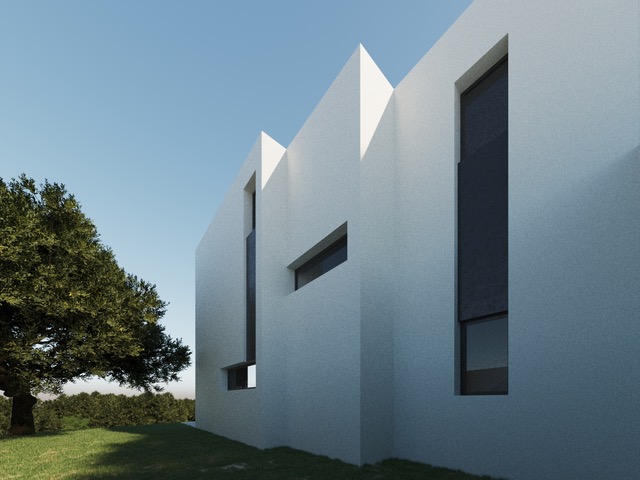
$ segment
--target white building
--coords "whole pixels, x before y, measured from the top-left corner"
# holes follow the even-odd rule
[[[395,457],[513,479],[640,479],[640,12],[639,1],[476,0],[395,89],[363,48],[359,46],[287,149],[262,132],[197,249],[197,427],[263,448],[285,445],[359,464]]]

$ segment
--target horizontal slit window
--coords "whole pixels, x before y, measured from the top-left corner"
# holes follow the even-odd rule
[[[344,236],[295,270],[295,290],[299,289],[347,260],[347,235]]]

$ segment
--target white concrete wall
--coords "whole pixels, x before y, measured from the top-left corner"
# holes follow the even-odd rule
[[[286,396],[280,407],[286,411],[286,444],[309,451],[357,463],[359,459],[359,392],[357,386],[359,378],[359,313],[357,268],[351,259],[294,292],[294,272],[285,268],[308,251],[341,225],[355,217],[354,197],[357,193],[357,182],[359,167],[358,95],[359,83],[359,54],[355,52],[286,150],[287,197],[281,196],[272,208],[287,212],[288,223],[281,235],[285,237],[287,245],[283,260],[278,269],[278,275],[288,275],[289,284],[280,309],[275,315],[283,322],[281,334],[285,343],[281,352],[284,361],[280,368],[286,379]]]
[[[263,446],[264,438],[259,389],[236,390],[228,391],[227,386],[227,373],[223,368],[246,361],[246,261],[245,240],[251,229],[251,195],[246,187],[252,184],[256,191],[256,205],[257,229],[262,222],[262,192],[261,188],[277,165],[285,149],[265,134],[261,133],[197,249],[196,254],[196,384],[197,427],[256,446]],[[257,283],[257,305],[261,300],[261,264],[257,263],[256,271]],[[257,258],[263,258],[262,246],[257,236]],[[261,318],[258,306],[256,324],[261,327]],[[257,350],[261,351],[260,335],[257,333]],[[266,173],[263,179],[263,169]]]
[[[514,479],[634,478],[640,468],[640,364],[638,360],[640,295],[640,37],[638,0],[572,2],[508,0],[476,0],[393,92],[362,46],[358,48],[286,151],[262,133],[197,251],[197,426],[262,447],[287,445],[355,463],[374,462],[391,456]],[[456,164],[459,154],[459,94],[508,51],[509,61],[509,394],[505,396],[459,396],[458,327],[456,321]],[[244,188],[255,171],[258,188],[257,252],[257,389],[227,393],[221,367],[244,360]],[[349,260],[295,292],[292,264],[346,221],[349,240]]]
[[[358,261],[352,246],[358,237],[359,178],[362,141],[368,143],[392,89],[363,48],[358,47],[289,147],[282,163],[275,171],[265,189],[265,219],[273,223],[265,227],[264,240],[270,253],[265,272],[270,278],[263,280],[270,292],[264,296],[263,311],[264,324],[270,327],[264,338],[265,354],[277,359],[271,364],[278,373],[279,393],[273,395],[273,407],[284,434],[274,434],[271,440],[355,463],[360,463],[360,273]],[[350,254],[347,261],[295,292],[293,269],[286,268],[308,252],[346,221]],[[361,136],[362,95],[370,108],[367,117],[369,130]]]
[[[394,456],[478,473],[505,474],[496,441],[505,427],[501,421],[508,396],[463,397],[456,394],[458,375],[456,371],[457,359],[455,286],[456,282],[456,199],[455,195],[457,150],[457,102],[456,81],[507,34],[509,11],[503,8],[483,9],[476,1],[395,89],[398,196],[397,223],[399,256],[398,267],[400,273],[394,339],[394,381],[395,398],[394,421]],[[509,2],[493,2],[493,6],[508,6]]]
[[[360,192],[360,235],[352,243],[353,254],[359,259],[361,280],[360,298],[361,308],[361,337],[360,341],[361,363],[361,437],[362,463],[373,463],[392,456],[394,437],[393,431],[394,381],[393,359],[394,355],[393,326],[396,318],[397,298],[397,286],[402,276],[397,267],[401,251],[398,244],[396,219],[398,192],[395,135],[395,105],[393,97],[387,107],[361,165]]]
[[[257,390],[227,391],[227,377],[223,368],[246,360],[245,255],[245,187],[259,166],[259,147],[255,145],[198,247],[196,254],[196,408],[197,426],[227,437],[256,445],[259,440],[259,425],[257,413]]]
[[[283,204],[288,195],[287,172],[287,160],[285,152],[266,181],[265,168],[263,168],[263,188],[260,195],[260,214],[257,219],[257,280],[258,290],[257,303],[258,319],[256,327],[257,337],[257,388],[261,396],[261,423],[263,428],[262,447],[269,448],[288,444],[286,409],[282,408],[287,396],[286,364],[290,361],[287,351],[287,323],[281,314],[284,300],[291,291],[292,275],[286,268],[288,244],[287,235],[288,213]]]
[[[269,447],[285,444],[356,463],[361,462],[360,437],[360,269],[357,255],[350,253],[348,261],[294,292],[294,271],[288,266],[311,250],[329,234],[346,223],[350,245],[358,241],[360,164],[393,89],[361,45],[359,46],[286,151],[266,135],[261,135],[198,250],[198,382],[199,426],[258,446]],[[257,388],[253,391],[229,391],[206,387],[208,373],[244,359],[225,360],[244,351],[244,243],[236,241],[248,233],[242,222],[242,190],[255,170],[257,186]],[[240,418],[247,408],[252,409],[246,426]]]
[[[288,305],[289,318],[295,322],[300,316],[309,315],[312,324],[325,324],[313,337],[326,336],[327,342],[310,351],[304,346],[294,358],[306,358],[302,378],[318,375],[309,391],[314,397],[315,405],[311,410],[308,395],[301,396],[298,419],[290,418],[293,443],[307,446],[309,450],[341,458],[354,463],[363,463],[382,445],[388,445],[388,439],[363,435],[363,427],[369,434],[385,432],[389,417],[377,415],[391,413],[392,400],[391,391],[379,391],[382,356],[373,356],[373,351],[367,347],[365,357],[361,348],[364,337],[380,339],[374,333],[374,318],[369,324],[362,321],[362,262],[369,260],[365,247],[367,231],[363,226],[361,211],[362,192],[369,194],[374,191],[362,181],[362,160],[393,90],[391,86],[363,47],[359,46],[288,150],[290,231],[298,239],[328,218],[333,219],[298,251],[292,243],[292,252],[305,251],[334,228],[347,221],[349,260],[291,296]],[[299,421],[310,427],[300,430]],[[308,331],[299,330],[302,335],[309,335]],[[385,318],[387,327],[391,325],[389,318]],[[383,314],[379,309],[376,319]]]
[[[284,366],[288,360],[285,348],[287,344],[286,325],[281,315],[283,299],[290,293],[291,283],[290,273],[286,268],[287,235],[285,235],[288,222],[287,210],[281,206],[283,198],[287,199],[287,159],[283,148],[273,140],[264,138],[265,154],[262,170],[262,189],[259,193],[258,216],[256,223],[257,255],[256,279],[257,287],[256,308],[257,312],[256,327],[256,349],[257,389],[260,393],[260,422],[262,426],[261,448],[269,448],[287,444],[286,413],[282,406],[287,394],[287,380]],[[272,159],[271,163],[266,162],[268,158]],[[272,161],[277,157],[278,162]]]
[[[357,49],[339,74],[287,149],[288,195],[285,205],[289,213],[288,233],[290,242],[289,249],[290,263],[301,256],[327,235],[349,219],[355,219],[357,208],[356,203],[359,173],[360,133],[359,129],[360,49]]]
[[[618,0],[614,2],[579,2],[571,6],[563,2],[541,1],[535,6],[523,1],[513,11],[513,30],[519,34],[510,36],[511,111],[510,126],[511,183],[510,212],[510,256],[512,321],[509,328],[514,399],[529,406],[529,413],[519,424],[536,450],[518,463],[518,469],[538,469],[539,477],[582,478],[632,478],[640,474],[640,293],[640,36],[640,4],[633,0]]]
[[[477,0],[395,90],[398,167],[398,229],[401,277],[394,335],[395,399],[394,422],[395,455],[433,464],[518,479],[563,478],[633,478],[638,472],[640,365],[638,357],[640,290],[640,235],[638,51],[638,1],[597,2],[507,1]],[[507,34],[509,59],[509,304],[509,396],[456,396],[457,345],[455,315],[455,166],[457,159],[457,81],[460,91],[492,63],[502,52]]]

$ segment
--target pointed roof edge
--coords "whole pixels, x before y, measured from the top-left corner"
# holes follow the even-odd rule
[[[393,93],[394,89],[390,82],[361,43],[356,50],[359,52],[359,97],[360,123],[359,127],[360,133],[360,159],[362,160],[376,131]]]
[[[260,142],[261,145],[265,143],[266,142],[272,142],[272,143],[281,147],[285,150],[287,148],[283,146],[276,140],[263,130],[261,130],[258,135],[256,142]]]
[[[261,175],[260,188],[263,189],[277,166],[284,155],[287,149],[265,132],[261,130],[256,141],[256,145],[259,147],[260,165]]]
[[[384,73],[367,50],[361,42],[356,49],[360,55],[360,75],[362,80],[362,66],[364,61],[368,63],[375,68],[375,69],[391,88],[394,88],[389,81]]]
[[[357,73],[358,102],[360,107],[360,118],[363,119],[362,110],[362,100],[363,84],[372,85],[374,89],[383,90],[383,101],[385,105],[391,93],[386,92],[393,92],[394,88],[364,46],[360,41],[332,81],[294,136],[290,143],[286,148],[290,148],[296,141],[301,132],[303,132],[320,107],[331,93],[338,82],[342,79],[344,74],[351,68],[355,69]],[[367,132],[361,140],[365,145],[361,151],[361,155],[366,149],[372,132]],[[367,95],[371,97],[375,97],[375,95]],[[371,131],[371,126],[367,129]]]

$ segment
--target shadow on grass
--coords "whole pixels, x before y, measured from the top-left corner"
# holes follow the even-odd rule
[[[378,464],[358,467],[324,457],[314,455],[285,447],[261,450],[181,424],[165,424],[144,426],[113,428],[108,431],[119,432],[119,442],[109,443],[98,456],[90,461],[85,473],[67,478],[82,479],[109,478],[130,479],[227,479],[262,479],[266,480],[295,479],[364,479],[373,480],[402,479],[439,480],[469,480],[489,477],[480,477],[456,471],[400,460],[388,460]]]
[[[58,430],[60,431],[48,431],[38,432],[34,434],[28,435],[10,435],[6,433],[0,433],[0,441],[19,439],[38,438],[45,437],[60,436],[68,434],[70,432],[66,431]]]

